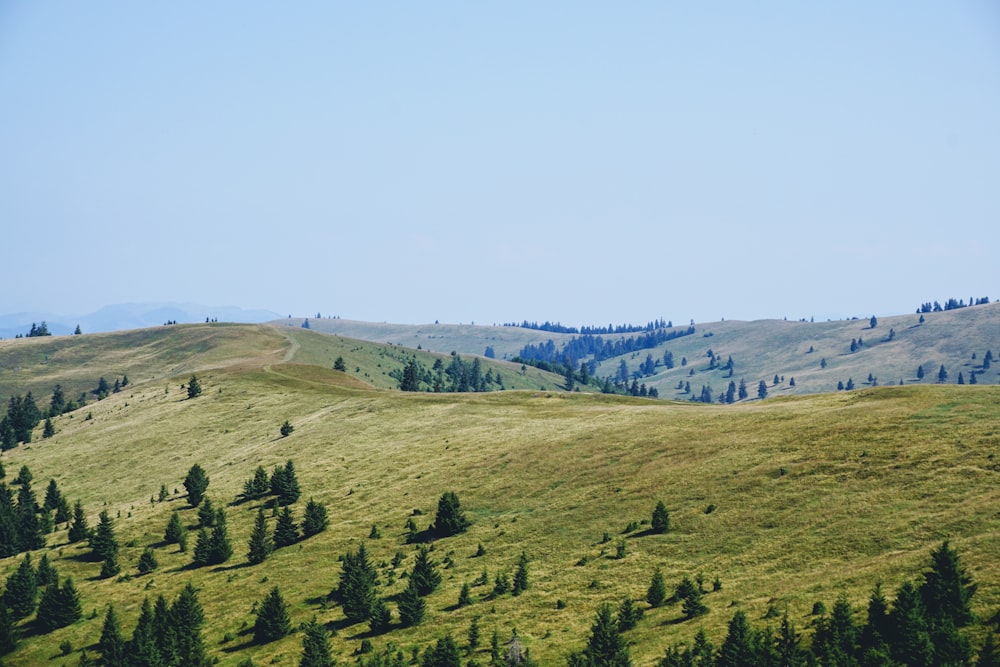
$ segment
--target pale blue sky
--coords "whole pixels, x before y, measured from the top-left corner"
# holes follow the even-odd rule
[[[1000,9],[992,0],[944,2],[544,2],[462,3],[42,2],[0,0],[0,223],[4,232],[0,313],[29,310],[82,314],[108,304],[138,301],[180,301],[408,323],[550,319],[572,324],[695,320],[861,316],[910,312],[925,300],[1000,296]]]

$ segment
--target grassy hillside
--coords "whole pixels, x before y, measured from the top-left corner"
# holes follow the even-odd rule
[[[383,392],[324,365],[285,364],[283,360],[335,352],[335,337],[296,331],[290,344],[280,330],[241,329],[274,363],[229,363],[213,336],[236,336],[237,328],[197,327],[177,340],[189,346],[202,330],[215,363],[197,362],[204,394],[190,401],[180,387],[194,367],[177,351],[178,374],[128,372],[134,383],[125,391],[55,420],[57,435],[2,454],[9,480],[22,464],[31,467],[39,495],[52,477],[71,500],[82,500],[93,525],[101,508],[116,518],[124,577],[95,580],[99,565],[78,560],[83,547],[67,544],[65,529],[49,535],[48,554],[62,575],[73,575],[83,596],[85,619],[67,628],[25,640],[9,664],[75,664],[77,655],[55,660],[62,640],[79,649],[98,640],[106,602],[114,601],[127,633],[132,631],[143,596],[174,595],[189,581],[199,588],[207,619],[206,642],[224,666],[252,656],[255,664],[296,664],[302,642],[298,634],[266,646],[249,646],[252,605],[278,584],[297,624],[315,615],[339,631],[332,642],[342,665],[368,636],[376,646],[424,647],[450,630],[462,644],[471,620],[478,615],[486,641],[495,626],[505,640],[514,627],[541,664],[563,664],[566,653],[583,645],[597,604],[644,597],[654,567],[662,568],[671,587],[685,575],[721,579],[723,589],[705,596],[709,614],[684,623],[677,605],[650,611],[630,635],[636,665],[651,665],[666,647],[704,627],[717,645],[734,610],[743,608],[757,625],[769,607],[786,610],[800,628],[808,628],[812,603],[845,593],[859,614],[876,579],[890,590],[921,573],[932,549],[948,538],[979,585],[973,608],[986,618],[1000,608],[1000,463],[1000,387],[908,386],[716,406],[539,391],[454,395]],[[232,502],[257,465],[269,468],[293,458],[303,490],[296,517],[310,496],[327,504],[331,515],[330,530],[281,551],[257,567],[242,566],[257,502],[226,507],[236,556],[224,566],[190,569],[190,555],[159,544],[170,513],[177,509],[191,526],[197,512],[186,507],[181,482],[191,464],[200,463],[211,477],[208,495],[217,505]],[[467,533],[433,543],[435,560],[453,559],[440,589],[428,597],[428,617],[422,625],[370,638],[365,625],[345,626],[340,609],[321,602],[338,580],[337,556],[365,541],[380,569],[384,595],[401,591],[415,548],[404,543],[404,523],[411,516],[422,529],[430,523],[441,492],[455,490],[473,523]],[[530,557],[531,587],[523,596],[485,600],[497,572],[511,572],[522,550]],[[673,530],[665,535],[621,534],[627,523],[648,519],[658,498],[670,509]],[[135,576],[138,557],[146,545],[155,545],[161,567],[151,575]],[[460,587],[486,571],[491,585],[473,587],[473,605],[455,610]],[[279,438],[278,427],[287,418],[296,428],[288,438]],[[150,502],[163,483],[172,493],[166,502]],[[0,575],[13,571],[19,559],[0,560]],[[406,555],[398,571],[388,565],[397,550]],[[625,558],[614,558],[618,538],[625,538]],[[374,523],[383,537],[367,539]],[[382,364],[399,350],[387,348]],[[481,543],[487,554],[473,557]]]
[[[32,392],[40,407],[45,407],[55,385],[60,383],[67,398],[76,399],[80,393],[94,390],[102,376],[110,382],[127,375],[131,383],[144,383],[179,378],[187,379],[191,374],[217,368],[260,367],[275,363],[294,362],[331,368],[337,357],[343,357],[349,375],[377,388],[396,388],[399,383],[388,374],[415,355],[429,368],[437,357],[448,363],[448,356],[336,336],[327,336],[303,329],[244,324],[198,324],[166,326],[109,333],[0,340],[0,405],[4,410],[10,395]],[[519,365],[483,358],[483,373],[490,369],[502,375],[506,387],[513,389],[554,389],[564,381],[559,376],[529,368],[522,374]]]
[[[624,359],[629,373],[636,373],[648,354],[661,363],[653,375],[639,378],[641,382],[658,390],[660,398],[688,399],[690,395],[676,389],[679,382],[690,382],[692,392],[698,396],[703,385],[710,385],[715,397],[733,381],[745,380],[753,399],[760,379],[766,381],[770,395],[799,395],[835,391],[838,383],[852,380],[857,387],[870,386],[869,375],[879,384],[935,384],[940,366],[944,363],[951,383],[957,382],[960,371],[967,383],[973,370],[979,371],[986,349],[1000,355],[1000,303],[925,314],[921,325],[918,314],[879,316],[876,328],[871,330],[869,319],[810,322],[774,320],[709,322],[696,324],[696,333],[653,348],[601,361],[594,376],[615,378]],[[404,325],[333,319],[309,320],[311,330],[413,348],[480,355],[491,345],[499,358],[515,356],[526,345],[553,341],[558,348],[573,336],[512,327],[444,324]],[[708,350],[712,350],[724,364],[731,355],[735,365],[732,378],[725,369],[709,370]],[[976,376],[980,385],[1000,382],[1000,365]],[[300,328],[303,319],[276,320],[273,324],[284,330]],[[669,371],[661,362],[667,349],[673,353],[676,367]],[[850,352],[851,339],[864,341],[858,352]],[[922,381],[916,377],[917,367],[923,365],[926,374]],[[609,342],[635,334],[602,336]],[[786,379],[774,385],[775,374]]]

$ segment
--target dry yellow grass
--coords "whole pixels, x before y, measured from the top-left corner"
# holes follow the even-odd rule
[[[339,608],[319,603],[338,580],[338,556],[366,539],[373,523],[383,537],[367,541],[388,595],[403,588],[387,564],[398,549],[408,556],[400,572],[412,563],[413,547],[403,544],[404,523],[416,508],[421,529],[430,522],[440,493],[455,490],[474,525],[465,534],[433,543],[438,562],[452,551],[455,566],[444,571],[443,587],[428,598],[428,618],[421,626],[373,638],[374,644],[427,645],[449,630],[463,643],[474,614],[487,638],[495,626],[506,639],[514,627],[541,664],[563,664],[565,654],[583,644],[597,604],[643,597],[654,567],[662,568],[671,586],[686,574],[722,579],[723,591],[706,595],[709,615],[682,624],[677,606],[652,610],[630,635],[636,665],[651,665],[669,643],[690,638],[700,626],[718,641],[735,609],[744,609],[757,624],[770,605],[788,612],[801,629],[815,599],[831,603],[843,591],[859,611],[876,579],[891,591],[904,579],[918,577],[932,548],[948,537],[980,586],[974,607],[991,615],[1000,605],[1000,576],[994,556],[1000,551],[1000,388],[967,386],[887,388],[729,406],[707,406],[541,391],[478,395],[407,394],[369,389],[343,374],[313,366],[280,363],[285,355],[274,353],[267,363],[223,363],[198,373],[205,393],[190,401],[180,387],[189,374],[134,383],[125,391],[56,420],[57,436],[3,454],[9,477],[24,463],[32,469],[39,494],[52,476],[69,498],[82,500],[94,524],[101,508],[116,516],[124,571],[133,575],[142,547],[159,542],[171,511],[179,510],[190,525],[196,521],[182,497],[181,479],[195,461],[203,465],[212,480],[207,494],[216,504],[232,502],[255,467],[295,461],[303,491],[296,515],[310,495],[328,505],[330,530],[276,554],[259,566],[240,568],[257,503],[227,507],[235,559],[221,568],[186,569],[190,555],[157,547],[161,568],[151,575],[118,581],[94,581],[98,566],[73,559],[82,547],[65,545],[65,530],[49,536],[50,557],[61,573],[75,576],[88,614],[97,608],[97,617],[23,643],[11,664],[47,664],[64,639],[80,647],[98,640],[104,606],[113,600],[130,633],[144,595],[173,595],[190,580],[198,587],[208,620],[205,635],[210,651],[228,665],[252,655],[256,664],[294,664],[301,648],[298,634],[265,647],[246,646],[240,629],[253,622],[250,607],[277,583],[291,606],[293,621],[342,619]],[[531,587],[523,596],[484,601],[489,586],[473,588],[474,605],[453,610],[462,582],[512,569],[522,550],[531,558]],[[629,535],[625,559],[614,559],[614,543],[628,522],[648,519],[658,498],[670,509],[673,530],[665,535]],[[347,662],[368,628],[343,627],[332,642],[341,662]],[[181,491],[166,503],[150,503],[162,484]],[[281,439],[277,427],[287,418],[296,430]],[[0,560],[0,573],[16,568],[17,559]],[[488,553],[472,557],[481,542]],[[613,542],[600,544],[606,530]]]

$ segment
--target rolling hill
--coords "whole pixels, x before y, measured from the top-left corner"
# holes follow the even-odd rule
[[[948,538],[979,586],[972,608],[984,620],[1000,609],[1000,463],[1000,386],[887,386],[720,406],[556,391],[558,377],[490,360],[522,390],[481,394],[399,393],[389,373],[417,353],[429,366],[434,354],[284,326],[176,325],[133,332],[0,342],[1,386],[6,395],[31,389],[42,400],[56,383],[84,392],[99,377],[130,376],[127,388],[53,420],[56,434],[2,453],[8,484],[23,464],[32,470],[38,494],[52,478],[69,499],[82,501],[93,526],[101,509],[113,516],[121,547],[122,576],[99,580],[99,565],[80,558],[86,547],[68,543],[63,525],[48,536],[44,552],[63,576],[72,574],[83,597],[84,618],[66,628],[39,635],[28,620],[11,664],[76,664],[78,651],[98,641],[105,607],[113,602],[127,634],[132,632],[143,597],[174,596],[189,582],[196,587],[206,615],[205,644],[220,664],[297,664],[301,633],[264,645],[251,644],[252,608],[277,584],[288,602],[294,626],[315,617],[337,631],[331,643],[340,663],[349,663],[365,638],[377,647],[425,648],[450,631],[461,645],[475,616],[487,638],[495,628],[504,642],[514,630],[541,665],[564,664],[567,653],[583,646],[598,604],[643,599],[654,569],[661,568],[671,587],[684,576],[719,579],[722,589],[705,595],[708,614],[686,622],[677,604],[651,610],[628,635],[635,665],[652,665],[669,645],[704,629],[718,646],[735,609],[762,626],[775,608],[811,634],[813,603],[845,596],[859,617],[876,580],[889,590],[921,576],[931,550]],[[444,580],[429,597],[426,621],[373,636],[365,624],[346,624],[340,607],[325,600],[340,575],[339,556],[365,542],[393,611],[415,553],[403,527],[409,518],[426,529],[444,491],[456,492],[472,524],[466,533],[429,543]],[[304,496],[293,508],[298,518],[308,497],[324,503],[330,512],[330,529],[248,567],[244,553],[260,501],[234,502],[258,464],[269,469],[294,459]],[[236,555],[225,565],[193,568],[190,555],[162,543],[163,531],[174,510],[192,527],[197,513],[186,504],[181,480],[195,462],[208,471],[212,503],[225,507]],[[531,587],[520,596],[489,597],[495,576],[512,571],[522,551],[529,558]],[[664,535],[647,534],[643,526],[658,499],[669,509],[672,529]],[[719,323],[712,338],[686,342],[736,347],[738,324]],[[145,547],[154,548],[160,567],[139,577],[135,565]],[[852,331],[845,326],[810,344],[831,347]],[[472,585],[472,604],[456,607],[461,586],[486,578],[487,585]],[[191,400],[181,386],[196,372],[204,393]],[[21,559],[0,559],[0,576],[13,572]],[[783,348],[799,323],[789,323],[775,346]],[[348,372],[330,370],[335,357],[344,356]],[[287,438],[277,432],[286,419],[296,428]],[[976,625],[969,634],[978,647],[984,628]],[[938,349],[966,356],[964,344],[952,351],[944,341]],[[480,665],[488,661],[488,646],[474,654]],[[71,656],[59,657],[61,643],[72,646]]]

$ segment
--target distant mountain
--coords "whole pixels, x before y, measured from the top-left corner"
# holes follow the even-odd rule
[[[46,322],[49,330],[54,335],[71,335],[79,324],[83,333],[96,333],[134,329],[161,325],[168,321],[175,321],[179,323],[191,323],[204,322],[207,318],[224,322],[247,323],[260,323],[280,317],[277,313],[265,310],[249,310],[232,306],[210,306],[187,303],[162,302],[158,303],[131,303],[106,306],[95,312],[82,315],[72,315],[36,312],[28,312],[0,315],[0,338],[12,338],[19,334],[24,335],[30,330],[32,323]]]

